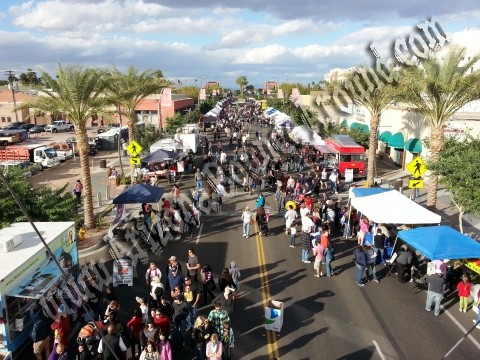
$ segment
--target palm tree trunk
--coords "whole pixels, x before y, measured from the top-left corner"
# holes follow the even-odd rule
[[[374,178],[376,171],[376,154],[378,143],[378,131],[380,120],[380,114],[372,113],[370,121],[370,136],[369,141],[368,160],[367,167],[368,165],[367,177],[367,181],[368,187],[372,187],[374,184]]]
[[[95,227],[95,219],[93,209],[93,191],[92,187],[90,170],[89,157],[89,151],[87,131],[86,124],[84,124],[75,126],[75,131],[78,143],[78,147],[80,160],[81,170],[83,186],[84,215],[85,229],[91,229]]]
[[[433,127],[432,126],[430,140],[431,149],[430,160],[435,163],[439,158],[444,142],[443,126]],[[437,197],[438,185],[438,175],[430,174],[428,191],[427,198],[427,207],[433,209],[431,208],[436,208]]]

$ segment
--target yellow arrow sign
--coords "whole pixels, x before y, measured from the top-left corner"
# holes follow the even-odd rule
[[[140,165],[141,161],[142,160],[138,157],[131,157],[129,161],[130,161],[130,164],[135,165]]]
[[[406,169],[415,177],[419,177],[425,173],[427,169],[425,163],[421,157],[415,157],[408,165],[407,163]]]
[[[132,157],[136,157],[140,154],[143,149],[136,141],[131,141],[127,147],[127,151]]]
[[[424,182],[424,180],[422,179],[410,179],[409,182],[409,188],[413,189],[414,188],[419,188],[417,189],[423,188]]]

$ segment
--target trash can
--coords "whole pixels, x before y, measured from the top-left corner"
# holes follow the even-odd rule
[[[107,163],[106,159],[101,159],[100,162],[100,168],[105,169],[107,167]]]

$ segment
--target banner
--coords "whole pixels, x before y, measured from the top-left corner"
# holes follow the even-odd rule
[[[133,286],[133,264],[132,259],[128,258],[124,258],[113,262],[113,286],[115,287],[118,285],[125,284],[129,286]]]

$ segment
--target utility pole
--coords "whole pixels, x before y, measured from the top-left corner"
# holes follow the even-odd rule
[[[16,105],[15,91],[17,86],[15,82],[14,83],[15,77],[15,71],[13,70],[5,70],[5,75],[6,73],[9,84],[9,89],[11,89],[12,93],[14,108],[14,110],[16,122],[18,122],[18,116],[17,112]]]

